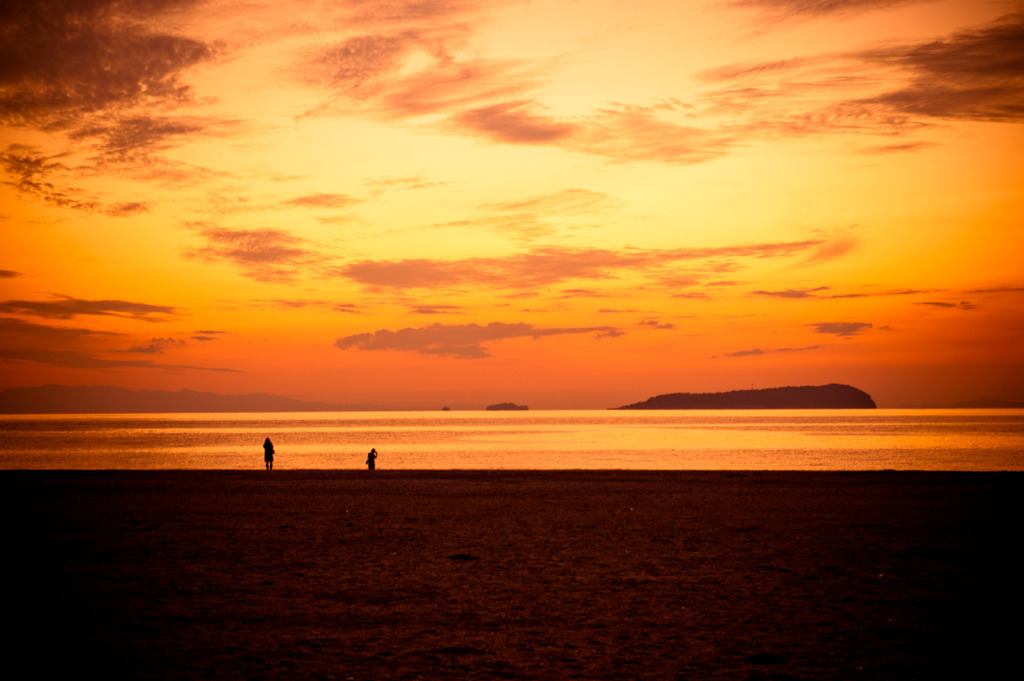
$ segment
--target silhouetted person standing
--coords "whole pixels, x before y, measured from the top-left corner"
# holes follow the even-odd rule
[[[366,461],[369,470],[375,470],[375,460],[377,457],[377,453],[374,447],[368,454],[368,457]]]
[[[267,471],[272,470],[274,450],[273,445],[268,436],[265,440],[263,446],[265,453],[265,463]]]

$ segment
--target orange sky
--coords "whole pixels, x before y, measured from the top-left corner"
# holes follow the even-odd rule
[[[983,398],[1024,399],[1024,3],[980,0],[771,0],[474,2],[470,0],[230,2],[151,0],[16,0],[0,9],[0,389],[53,383],[232,393],[264,392],[345,404],[433,408],[512,401],[538,408],[600,408],[638,401],[655,394],[841,382],[867,390],[882,407]]]

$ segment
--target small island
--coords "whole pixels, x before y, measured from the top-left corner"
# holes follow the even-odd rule
[[[616,408],[625,409],[873,409],[877,406],[867,393],[851,386],[839,384],[831,384],[822,386],[805,386],[744,390],[716,393],[679,393],[659,395],[640,402]]]
[[[507,402],[487,406],[486,411],[524,411],[529,409],[529,407],[525,405],[517,405],[513,403]]]

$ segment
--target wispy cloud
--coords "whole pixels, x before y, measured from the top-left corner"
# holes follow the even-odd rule
[[[408,309],[408,314],[436,315],[441,314],[447,314],[460,313],[466,308],[456,305],[426,305],[422,306],[416,306]]]
[[[911,295],[928,292],[928,291],[913,289],[902,289],[900,290],[894,290],[878,292],[866,292],[842,294],[835,294],[827,297],[835,299],[857,298],[874,297],[900,296]]]
[[[0,279],[10,279],[19,277],[24,276],[24,273],[12,270],[8,270],[0,269]]]
[[[397,190],[406,190],[423,189],[435,187],[445,186],[448,182],[426,180],[421,176],[416,176],[384,178],[364,181],[363,185],[369,189],[371,196],[376,197],[388,191]]]
[[[37,149],[22,145],[12,145],[0,155],[0,164],[9,178],[3,183],[12,187],[23,197],[42,201],[58,207],[88,211],[96,210],[101,204],[94,198],[89,196],[82,189],[53,183],[51,179],[53,175],[67,172],[67,167],[57,159],[61,156],[42,156]]]
[[[3,183],[13,187],[18,194],[29,199],[41,201],[54,206],[83,211],[98,211],[114,217],[125,217],[149,212],[147,203],[139,201],[104,203],[84,190],[57,182],[58,177],[71,174],[72,170],[59,160],[64,154],[43,157],[36,148],[20,145],[10,145],[6,151],[0,154],[0,165],[9,179]]]
[[[478,206],[479,215],[467,219],[437,224],[436,227],[462,227],[475,230],[483,228],[526,242],[552,235],[561,229],[572,229],[584,227],[621,207],[624,203],[607,194],[580,188],[571,188],[548,194],[517,200],[485,203]]]
[[[327,193],[320,193],[297,197],[284,202],[285,204],[303,207],[314,208],[326,208],[330,209],[347,208],[360,202],[360,200],[343,194]]]
[[[945,308],[964,310],[974,310],[979,309],[980,306],[965,300],[958,303],[935,301],[925,301],[917,303],[919,305],[924,305]]]
[[[22,314],[54,319],[71,319],[78,316],[114,316],[149,322],[166,322],[166,317],[175,316],[179,313],[175,307],[117,300],[83,300],[64,295],[56,295],[50,300],[39,301],[17,300],[0,301],[0,312],[11,314]]]
[[[550,285],[574,279],[610,279],[627,272],[655,275],[680,262],[699,262],[710,271],[720,271],[723,266],[740,266],[737,261],[748,258],[755,259],[787,258],[804,253],[821,245],[824,240],[815,239],[806,241],[765,243],[734,246],[656,250],[627,248],[619,251],[557,247],[539,248],[507,257],[472,258],[457,260],[406,259],[389,261],[366,260],[348,264],[338,269],[337,274],[368,287],[379,288],[415,288],[481,285],[518,289]]]
[[[158,151],[167,149],[183,138],[192,138],[202,133],[215,124],[213,121],[181,117],[175,118],[134,115],[125,117],[115,117],[95,121],[77,128],[68,136],[73,140],[96,140],[97,162],[103,164],[149,164],[154,162],[150,155]]]
[[[726,353],[723,357],[736,358],[754,356],[759,356],[768,354],[802,352],[820,349],[821,345],[814,345],[798,348],[786,348],[764,349],[757,348]]]
[[[702,97],[706,112],[728,117],[738,138],[777,136],[805,136],[836,132],[893,135],[923,129],[940,119],[1015,123],[1024,121],[1024,13],[1014,13],[986,25],[956,32],[927,42],[905,43],[858,51],[720,67],[701,73],[702,79],[723,86]],[[864,8],[866,3],[754,2],[746,4],[811,12]],[[914,151],[930,144],[927,139],[873,148],[875,152]]]
[[[706,162],[723,156],[735,145],[736,137],[733,133],[694,125],[690,119],[693,107],[674,100],[666,100],[648,105],[626,104],[611,104],[584,115],[569,119],[555,119],[545,113],[542,105],[532,101],[514,100],[455,114],[454,119],[456,132],[484,137],[497,142],[517,144],[549,144],[576,153],[603,157],[615,163],[650,162],[684,165]]]
[[[1017,293],[1024,292],[1024,287],[1016,287],[1008,286],[1004,287],[981,289],[975,289],[967,291],[967,293],[987,294],[990,293]]]
[[[537,104],[526,100],[502,102],[461,112],[453,118],[457,126],[468,129],[495,140],[510,143],[523,143],[528,144],[551,143],[572,135],[577,127],[571,124],[559,122],[547,116],[531,112]]]
[[[814,328],[814,333],[831,334],[843,337],[848,337],[856,335],[868,329],[872,329],[872,323],[854,322],[828,322],[808,325]]]
[[[729,0],[728,4],[736,8],[758,10],[765,16],[775,21],[817,18],[836,15],[852,15],[895,6],[933,2],[935,0]]]
[[[336,341],[336,346],[342,350],[353,348],[370,351],[408,351],[428,355],[450,356],[462,359],[480,359],[492,356],[485,344],[513,338],[537,338],[569,334],[594,334],[596,338],[621,336],[621,331],[613,327],[538,328],[530,324],[493,322],[484,326],[476,324],[452,325],[435,324],[419,328],[406,328],[394,331],[384,329],[373,332],[347,336]]]
[[[697,127],[692,121],[692,107],[675,100],[667,100],[650,105],[616,104],[597,110],[579,121],[577,132],[563,145],[578,153],[602,156],[614,162],[626,162],[643,161],[682,165],[707,162],[724,156],[738,141],[734,132]]]
[[[255,280],[265,282],[287,283],[323,261],[323,257],[306,247],[307,241],[284,230],[270,229],[232,229],[215,227],[200,229],[200,235],[206,239],[207,246],[185,250],[184,256],[214,262],[225,262],[239,267],[244,275]]]
[[[820,292],[829,290],[829,287],[823,286],[807,289],[790,289],[778,291],[757,290],[752,292],[752,295],[782,298],[797,299],[813,297],[818,297],[814,295]]]

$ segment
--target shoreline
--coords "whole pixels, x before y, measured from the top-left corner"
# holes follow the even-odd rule
[[[1024,475],[1011,473],[871,471],[327,471],[21,471],[0,471],[0,509],[13,523],[5,572],[20,598],[9,617],[20,624],[12,642],[13,653],[50,670],[121,678],[530,679],[700,678],[889,679],[995,675],[1016,651],[1014,627],[1000,628],[1023,605],[1015,552]]]

